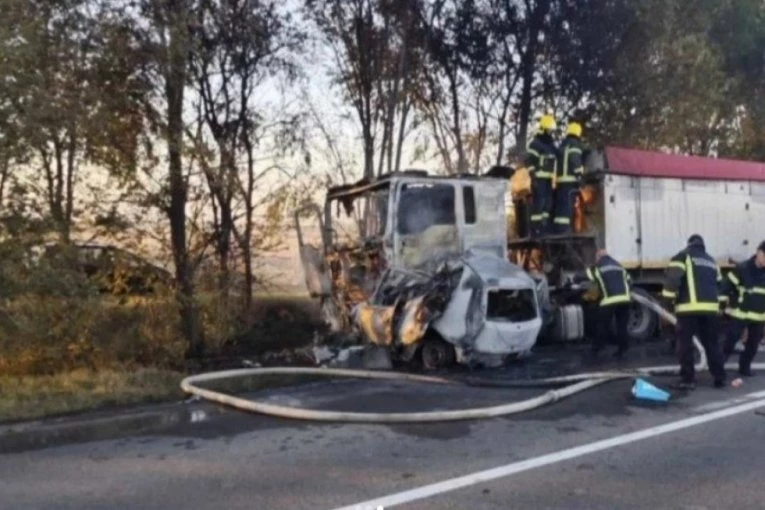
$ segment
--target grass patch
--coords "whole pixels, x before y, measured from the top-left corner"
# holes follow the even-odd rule
[[[55,375],[43,376],[0,376],[0,421],[26,420],[47,416],[96,409],[111,406],[119,406],[170,400],[183,397],[179,385],[183,375],[177,372],[154,369],[122,370],[107,369],[98,371],[76,370]]]

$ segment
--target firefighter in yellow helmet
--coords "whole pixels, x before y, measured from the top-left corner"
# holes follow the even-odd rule
[[[569,234],[572,230],[572,223],[575,201],[579,193],[582,175],[584,168],[583,145],[581,141],[582,127],[578,122],[570,122],[567,127],[566,136],[559,147],[559,158],[556,174],[555,205],[555,213],[553,221],[553,229],[556,234]]]
[[[531,185],[532,197],[530,216],[531,235],[537,237],[547,233],[553,202],[553,178],[556,172],[557,160],[557,151],[553,135],[556,128],[556,121],[552,115],[543,115],[540,120],[537,133],[527,147],[525,162],[532,179]]]

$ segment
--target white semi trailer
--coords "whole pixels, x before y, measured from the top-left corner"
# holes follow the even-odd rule
[[[698,233],[705,238],[708,249],[721,265],[728,266],[732,261],[745,259],[765,236],[765,163],[738,161],[657,153],[612,147],[603,151],[604,158],[593,157],[593,168],[599,167],[606,172],[602,187],[603,203],[602,225],[599,229],[606,247],[629,267],[646,270],[663,269],[685,240],[691,233]]]
[[[556,317],[552,336],[562,339],[574,339],[591,326],[587,305],[579,305],[580,296],[571,296],[561,285],[568,272],[578,270],[592,262],[596,246],[603,247],[629,270],[636,287],[654,295],[660,290],[665,270],[672,256],[683,248],[689,235],[698,234],[704,237],[708,250],[724,271],[749,256],[765,236],[762,222],[765,217],[765,163],[677,155],[616,147],[607,147],[591,154],[587,160],[586,178],[578,204],[574,223],[576,234],[537,240],[524,239],[524,193],[517,193],[515,199],[515,234],[509,241],[511,259],[529,270],[546,273],[551,289],[551,309]],[[643,307],[634,305],[629,327],[631,336],[641,340],[649,338],[656,332],[659,317]]]

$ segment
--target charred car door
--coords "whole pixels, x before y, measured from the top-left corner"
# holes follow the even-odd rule
[[[297,210],[294,216],[301,263],[304,271],[307,290],[312,297],[326,297],[331,295],[332,291],[331,281],[325,260],[326,248],[324,223],[322,219],[322,210],[315,204],[310,204]]]

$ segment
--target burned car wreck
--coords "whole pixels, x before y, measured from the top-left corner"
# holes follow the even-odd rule
[[[325,320],[333,332],[359,336],[366,343],[386,347],[393,357],[408,361],[420,360],[426,369],[440,368],[456,363],[498,366],[509,357],[530,352],[542,327],[539,282],[507,259],[505,200],[506,180],[486,177],[431,177],[423,172],[409,171],[386,175],[374,180],[329,189],[323,210],[314,204],[303,208],[295,214],[301,258],[310,295],[319,299]]]

